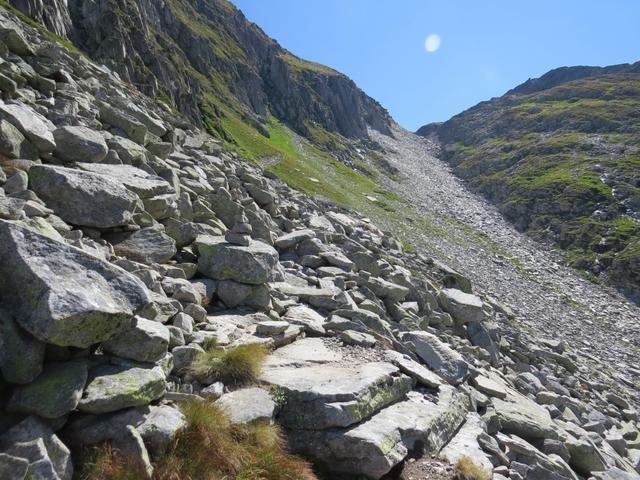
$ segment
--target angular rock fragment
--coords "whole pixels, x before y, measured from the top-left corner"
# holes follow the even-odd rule
[[[89,128],[80,126],[64,126],[53,131],[56,147],[54,153],[56,157],[66,162],[99,162],[104,159],[108,152],[108,148],[103,136],[98,132]]]

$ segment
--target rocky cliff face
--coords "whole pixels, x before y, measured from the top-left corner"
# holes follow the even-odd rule
[[[255,25],[248,22],[241,12],[225,0],[137,0],[57,1],[46,5],[40,0],[11,0],[12,4],[31,17],[41,21],[55,32],[67,37],[94,59],[109,66],[149,95],[167,99],[197,124],[201,124],[204,112],[209,116],[207,125],[224,135],[224,128],[219,121],[221,114],[220,103],[242,115],[246,122],[258,125],[264,122],[270,114],[303,135],[310,135],[310,129],[319,128],[353,139],[367,139],[367,125],[388,134],[390,118],[380,105],[361,91],[350,79],[331,69],[302,60],[287,52]]]
[[[640,105],[640,63],[607,67],[581,67],[557,69],[537,79],[527,81],[502,97],[483,102],[440,125],[423,127],[418,133],[441,141],[443,159],[452,165],[456,174],[465,179],[470,187],[498,205],[502,213],[520,229],[527,231],[536,238],[553,242],[567,251],[570,263],[612,283],[636,301],[640,300],[640,278],[637,271],[640,227],[640,202],[638,109]]]

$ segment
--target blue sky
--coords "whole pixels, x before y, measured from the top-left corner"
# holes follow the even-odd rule
[[[538,0],[534,1],[496,0],[232,0],[247,16],[284,47],[300,57],[328,65],[350,76],[363,90],[382,104],[402,126],[412,130],[432,121],[445,120],[480,101],[501,95],[511,88],[531,77],[536,77],[555,67],[577,65],[607,65],[640,61],[640,0]],[[425,40],[429,34],[438,34],[441,40],[438,50],[428,53],[425,48]]]

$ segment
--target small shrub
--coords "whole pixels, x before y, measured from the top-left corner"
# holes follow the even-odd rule
[[[101,445],[87,450],[87,460],[85,461],[79,478],[82,480],[137,480],[147,478],[147,475],[136,462],[130,461],[124,457],[115,449],[108,444]]]
[[[268,352],[264,346],[257,344],[247,344],[228,350],[216,347],[208,349],[197,358],[190,367],[192,373],[195,377],[200,379],[211,378],[227,383],[238,384],[244,384],[255,382],[260,373],[261,366]]]
[[[454,476],[454,480],[491,480],[492,477],[491,473],[476,465],[471,458],[467,456],[463,456],[457,463],[455,467]]]
[[[184,429],[177,433],[166,457],[155,469],[154,480],[290,480],[317,480],[308,463],[287,452],[283,438],[278,427],[265,422],[260,422],[243,425],[232,425],[223,411],[212,402],[186,402],[181,406],[187,425]]]
[[[286,405],[288,400],[286,392],[284,389],[276,385],[272,385],[269,390],[270,395],[273,400],[280,409],[281,409]]]

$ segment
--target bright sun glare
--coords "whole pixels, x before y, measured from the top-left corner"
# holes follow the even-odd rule
[[[440,46],[441,42],[440,36],[437,34],[429,34],[425,40],[424,47],[425,45],[425,50],[430,53],[432,53],[438,50]]]

